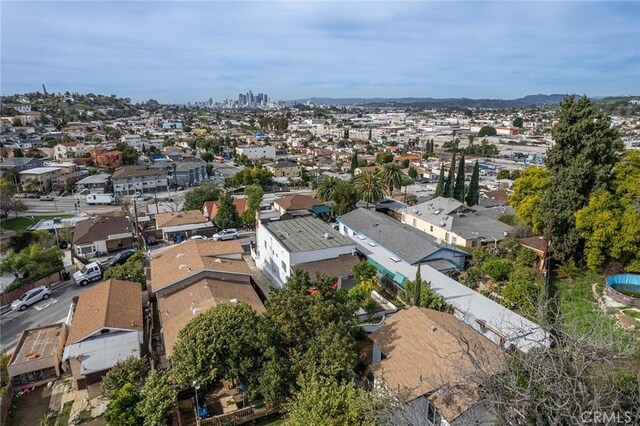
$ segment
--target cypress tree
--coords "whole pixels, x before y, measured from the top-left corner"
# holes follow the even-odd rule
[[[356,152],[355,149],[351,159],[351,163],[350,172],[353,174],[355,170],[358,166],[357,150]]]
[[[372,129],[369,129],[369,131],[368,140],[372,140]]]
[[[455,186],[453,192],[453,197],[460,202],[464,202],[465,184],[465,169],[464,152],[463,152],[460,159],[458,170],[455,182]]]
[[[438,179],[437,186],[435,192],[435,197],[438,197],[443,196],[444,192],[445,178],[445,172],[444,165],[441,164],[439,177]]]
[[[443,194],[444,197],[452,197],[454,188],[455,171],[456,162],[455,153],[454,153],[450,167],[447,179],[445,183]]]
[[[467,206],[473,206],[478,204],[479,200],[479,165],[478,160],[475,160],[474,166],[467,194],[465,199]]]

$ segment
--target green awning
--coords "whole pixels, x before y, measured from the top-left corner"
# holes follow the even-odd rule
[[[328,206],[324,205],[316,205],[312,207],[312,211],[316,214],[328,214],[332,211],[331,210]]]
[[[406,277],[400,273],[396,273],[393,278],[393,282],[394,281],[399,284],[404,286],[406,279]]]
[[[385,274],[387,276],[392,279],[395,275],[394,273],[370,258],[368,258],[367,261],[369,263],[381,272]]]

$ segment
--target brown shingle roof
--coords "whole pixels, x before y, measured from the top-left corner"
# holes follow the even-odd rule
[[[141,284],[135,282],[110,279],[81,293],[75,311],[67,340],[67,345],[75,343],[104,328],[111,328],[131,330],[143,330],[142,297]]]
[[[104,240],[110,235],[126,233],[133,233],[129,219],[121,216],[101,216],[91,220],[85,220],[77,222],[74,232],[73,244],[80,244],[97,241]]]
[[[265,313],[264,306],[249,282],[244,283],[209,279],[203,279],[188,286],[176,292],[158,298],[158,306],[163,333],[163,338],[167,356],[171,356],[178,334],[196,315],[220,304],[230,303],[232,299],[249,304],[259,313]]]
[[[519,240],[521,245],[532,250],[541,255],[543,255],[548,248],[549,253],[550,252],[554,251],[550,244],[547,248],[547,240],[542,236],[532,236],[534,237],[523,238]]]
[[[402,402],[408,402],[425,395],[446,420],[450,422],[478,401],[476,392],[477,384],[473,383],[473,374],[476,370],[475,364],[467,353],[471,353],[482,366],[490,371],[497,371],[505,354],[490,341],[469,326],[450,314],[417,307],[412,307],[398,313],[386,320],[385,325],[370,335],[371,339],[387,357],[371,366],[376,375],[383,378],[387,385]],[[451,395],[445,390],[451,387],[462,387],[462,391]]]
[[[155,218],[156,220],[156,228],[161,229],[165,227],[177,226],[189,224],[195,224],[204,223],[208,221],[199,210],[191,210],[189,211],[185,211],[162,213],[156,214]]]
[[[180,279],[185,278],[205,269],[249,274],[250,270],[241,256],[244,251],[238,241],[221,241],[190,240],[171,247],[152,257],[151,262],[151,276],[150,289],[155,292]]]
[[[219,201],[206,201],[203,206],[203,212],[208,213],[208,219],[213,220],[217,214],[219,206]],[[246,198],[233,198],[233,205],[235,206],[238,213],[241,217],[248,209],[248,204]]]
[[[317,199],[309,196],[297,194],[277,199],[274,203],[279,206],[286,211],[297,210],[309,210],[314,206],[322,203]]]
[[[129,166],[127,167],[122,167],[115,171],[112,176],[113,179],[119,179],[132,177],[147,176],[163,176],[164,172],[159,169],[148,169],[143,166]]]

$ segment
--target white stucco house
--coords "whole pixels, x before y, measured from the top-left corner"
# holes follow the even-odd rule
[[[311,270],[314,262],[322,262],[327,274],[336,276],[341,275],[340,269],[348,270],[359,259],[355,255],[355,243],[321,220],[310,216],[259,223],[256,233],[256,244],[252,249],[252,255],[257,266],[278,286],[282,286],[296,268]],[[329,261],[334,261],[332,266]],[[345,269],[340,267],[346,265]]]

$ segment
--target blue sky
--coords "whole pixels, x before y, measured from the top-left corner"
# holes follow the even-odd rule
[[[264,92],[277,99],[320,97],[467,97],[514,98],[537,93],[575,93],[593,96],[640,94],[640,2],[419,2],[341,2],[147,1],[141,2],[89,1],[1,1],[1,89],[3,94],[40,90],[43,82],[49,91],[89,92],[127,96],[135,100],[155,99],[166,102],[235,98],[240,91]]]

